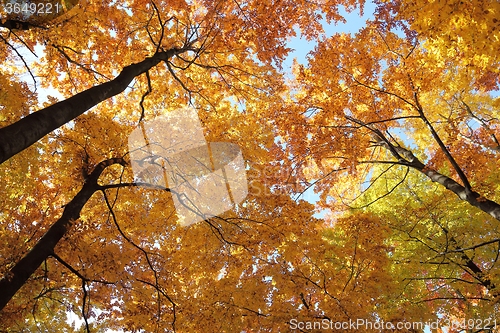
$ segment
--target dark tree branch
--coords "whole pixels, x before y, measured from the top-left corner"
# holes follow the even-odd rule
[[[144,254],[149,267],[153,273],[155,279],[155,283],[157,294],[157,320],[160,321],[161,319],[161,300],[160,295],[161,293],[159,288],[158,273],[150,259],[150,253],[137,244],[128,236],[124,232],[121,228],[119,224],[113,209],[114,202],[116,202],[117,196],[112,204],[111,204],[105,191],[103,189],[102,193],[103,193],[106,205],[109,211],[109,215],[110,215],[121,236],[134,247]],[[173,306],[176,304],[172,302]]]
[[[367,207],[371,205],[394,192],[396,188],[400,186],[406,179],[410,170],[407,166],[405,174],[401,180],[393,186],[390,190],[383,194],[383,195],[379,196],[370,202],[364,205],[355,207],[351,206],[348,206],[349,208],[354,209],[362,209]],[[386,172],[393,166],[396,164],[394,162],[388,169],[384,170],[384,172],[378,176],[376,180],[370,184],[366,190],[362,192],[365,193],[368,188],[372,186],[379,177],[380,177]],[[356,200],[357,198],[353,199]]]
[[[500,142],[488,124],[488,121],[485,120],[475,115],[470,107],[463,99],[459,99],[460,103],[461,102],[465,108],[467,112],[472,118],[477,120],[490,136],[495,144],[496,146],[492,148],[496,151],[500,151]]]
[[[145,113],[144,105],[143,104],[146,97],[147,96],[152,92],[152,87],[150,78],[149,73],[149,71],[146,71],[145,73],[147,81],[148,88],[146,92],[142,95],[140,103],[139,102],[141,109],[141,115],[139,121],[139,123],[144,119]]]
[[[22,61],[24,66],[27,70],[31,77],[34,83],[34,89],[36,92],[36,81],[35,77],[24,58],[14,46],[7,41],[4,37],[0,35],[0,37],[6,45],[8,45],[17,55],[21,60]],[[31,50],[27,45],[26,47],[31,51]],[[23,43],[24,45],[24,42],[20,39]]]
[[[94,193],[99,190],[98,179],[106,167],[115,164],[120,164],[125,166],[126,162],[121,158],[115,158],[103,161],[96,166],[85,182],[82,188],[78,193],[65,207],[61,217],[54,223],[40,240],[35,245],[0,281],[0,310],[2,310],[11,299],[43,262],[48,257],[54,254],[54,249],[57,244],[64,236],[79,217],[84,206]]]
[[[79,278],[87,282],[94,282],[108,285],[112,285],[115,283],[113,282],[106,281],[104,280],[100,280],[90,279],[84,276],[73,267],[64,260],[54,253],[53,252],[50,256],[54,258],[54,259],[65,267],[71,272]]]
[[[432,220],[435,225],[437,225],[446,238],[445,251],[439,251],[428,246],[431,250],[437,254],[433,259],[437,257],[442,257],[442,262],[434,262],[428,261],[427,264],[435,264],[439,265],[451,263],[459,267],[469,274],[479,284],[488,290],[494,298],[500,297],[500,293],[496,288],[496,286],[488,276],[473,260],[470,256],[465,253],[465,250],[473,249],[499,241],[498,239],[473,246],[469,248],[461,248],[455,238],[446,227],[435,218],[431,212],[430,207],[422,201],[417,194],[417,201],[423,204],[429,212]],[[456,260],[447,255],[451,253],[457,253],[460,259]],[[411,231],[408,232],[409,237],[415,239],[423,244],[426,244],[418,238],[410,235]]]
[[[382,88],[376,88],[366,84],[360,81],[352,74],[344,70],[343,71],[343,72],[351,77],[357,84],[371,90],[376,91],[380,93],[395,97],[395,98],[399,99],[408,105],[416,109],[416,105],[411,102],[407,99],[395,93],[386,90]]]
[[[357,124],[370,130],[377,138],[377,145],[388,149],[393,156],[398,162],[392,162],[408,166],[419,171],[425,175],[434,182],[438,183],[457,195],[460,199],[467,202],[471,205],[480,209],[500,221],[500,204],[485,198],[478,193],[465,186],[460,184],[451,178],[440,173],[428,167],[423,163],[410,151],[402,147],[395,146],[385,137],[381,131],[368,125],[362,121],[349,116],[344,116],[349,120]],[[462,173],[464,179],[460,179],[469,184],[464,174]],[[461,170],[457,164],[457,172]],[[421,118],[425,118],[422,113]],[[436,140],[440,140],[437,135]],[[452,156],[450,161],[453,160]],[[441,142],[443,146],[445,145]]]
[[[46,30],[49,28],[45,27],[27,22],[25,22],[17,20],[9,19],[2,23],[0,20],[0,27],[6,28],[12,31],[13,30],[28,30],[32,28],[38,28]]]
[[[424,114],[423,108],[420,103],[418,97],[418,95],[415,91],[414,96],[416,106],[415,108],[419,114],[421,118],[429,129],[434,139],[438,144],[441,149],[451,164],[453,168],[457,173],[464,186],[467,196],[472,194],[471,190],[471,186],[466,176],[450,152],[447,148],[430,122]]]
[[[105,75],[100,73],[92,68],[88,68],[76,61],[71,58],[71,57],[62,49],[67,47],[60,47],[54,44],[51,45],[58,51],[58,52],[62,54],[67,61],[81,68],[88,73],[91,73],[96,74],[110,80],[110,78]],[[95,76],[93,78],[97,79]]]
[[[82,290],[83,294],[82,303],[81,313],[85,323],[85,328],[87,333],[90,333],[90,329],[88,319],[88,309],[86,312],[86,308],[88,308],[90,304],[90,297],[87,292],[86,287],[87,282],[83,279],[81,280],[82,284]],[[87,299],[89,299],[89,300],[87,305]]]
[[[164,52],[160,52],[138,63],[126,66],[116,78],[108,82],[93,87],[77,94],[65,100],[33,113],[10,125],[0,129],[0,164],[33,144],[46,135],[92,108],[103,101],[124,91],[135,77],[147,71],[161,62],[166,61],[178,54],[191,50],[191,45],[189,44],[182,48],[173,48]]]
[[[480,247],[481,247],[496,243],[500,244],[500,239],[498,238],[487,241],[465,248],[458,248],[454,250],[446,250],[448,251],[441,253],[443,254],[455,252],[460,252],[460,253],[467,250],[474,250]]]
[[[500,204],[485,198],[475,191],[469,190],[449,177],[429,168],[426,168],[425,165],[418,160],[417,160],[410,164],[415,169],[423,173],[434,182],[436,182],[440,184],[457,195],[461,199],[478,208],[500,221]]]

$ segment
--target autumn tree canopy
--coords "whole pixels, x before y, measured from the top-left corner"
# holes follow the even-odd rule
[[[500,5],[493,1],[377,1],[374,16],[359,33],[323,35],[323,24],[342,21],[339,8],[363,10],[363,1],[122,1],[100,2],[91,0],[40,3],[41,12],[30,12],[29,3],[4,0],[0,9],[0,201],[0,332],[71,331],[100,332],[249,332],[320,331],[323,327],[297,327],[296,322],[336,323],[361,320],[406,325],[397,331],[423,331],[410,325],[441,320],[440,328],[455,322],[449,332],[461,331],[460,323],[475,331],[493,331],[499,315],[500,254],[500,149],[498,85],[499,81]],[[229,211],[188,226],[181,226],[173,199],[184,194],[146,182],[133,174],[128,136],[143,124],[188,106],[196,110],[208,142],[232,142],[242,149],[249,195]],[[298,33],[317,44],[305,64],[295,62],[290,74],[281,65],[290,51],[288,41]],[[302,200],[305,191],[315,191],[319,200]],[[45,91],[55,90],[63,97],[46,96]],[[69,318],[79,318],[81,324],[77,328]]]

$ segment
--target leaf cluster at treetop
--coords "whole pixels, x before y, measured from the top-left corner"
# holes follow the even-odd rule
[[[364,11],[364,1],[335,0],[212,0],[46,1],[43,12],[34,12],[28,2],[5,0],[0,5],[0,310],[0,332],[251,332],[322,331],[319,323],[376,322],[392,323],[401,332],[423,332],[425,323],[440,322],[437,332],[494,332],[500,317],[500,149],[499,90],[500,3],[488,0],[458,1],[376,0],[374,17],[359,32],[324,35],[323,24],[343,21],[340,9]],[[163,137],[198,135],[209,143],[224,142],[232,149],[215,153],[207,143],[208,154],[191,160],[188,174],[134,174],[133,164],[149,162],[157,170],[178,170],[142,146],[136,149],[150,156],[138,161],[128,145],[131,133],[143,134],[146,146],[153,122],[188,108],[197,114],[196,133],[171,123]],[[177,204],[189,202],[172,182],[181,183],[195,195],[225,200],[215,215],[198,214],[203,208],[190,201],[189,208],[203,218],[192,224],[184,223]],[[298,34],[318,44],[303,65],[295,61],[290,74],[281,65],[290,52],[288,41]],[[198,175],[210,171],[226,182],[215,191],[200,190]],[[227,163],[240,156],[243,167],[225,168],[213,161],[215,154]],[[235,169],[245,177],[245,192],[229,183]],[[158,186],[160,177],[170,180],[168,186]],[[303,200],[304,194],[313,192],[315,200]],[[367,325],[358,327],[361,332],[374,331]],[[56,90],[58,97],[45,95]]]

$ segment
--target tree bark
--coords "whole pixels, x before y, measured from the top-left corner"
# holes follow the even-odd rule
[[[412,152],[405,148],[392,145],[389,141],[378,129],[370,127],[362,121],[347,115],[345,118],[351,121],[369,129],[373,133],[373,137],[376,145],[387,149],[398,162],[393,162],[410,167],[424,174],[432,181],[438,183],[457,195],[460,199],[467,202],[471,205],[480,209],[494,218],[500,221],[500,204],[494,201],[485,198],[478,193],[469,188],[470,186],[465,176],[462,172],[461,179],[465,181],[467,186],[462,185],[453,179],[434,170],[429,168],[416,157]],[[450,158],[453,162],[455,170],[459,170],[458,166],[450,154]],[[445,145],[441,143],[440,145]]]
[[[422,169],[424,170],[420,170],[434,182],[436,182],[442,185],[457,195],[459,198],[480,209],[496,219],[500,221],[500,205],[497,203],[483,197],[478,193],[474,191],[467,191],[466,188],[452,179],[437,172],[433,170],[427,169],[429,170]]]
[[[438,183],[457,195],[462,200],[467,202],[471,205],[480,209],[494,218],[500,221],[500,205],[494,201],[484,198],[478,193],[472,190],[468,190],[462,185],[451,178],[440,173],[425,166],[422,162],[417,159],[408,163],[408,165],[423,173],[432,181]]]
[[[98,85],[77,94],[65,100],[54,104],[29,115],[12,124],[0,129],[0,164],[33,144],[51,132],[72,120],[103,101],[124,91],[132,80],[137,76],[147,71],[162,61],[166,61],[176,55],[190,50],[189,46],[180,49],[174,48],[163,52],[159,52],[152,56],[145,59],[141,62],[124,67],[120,74],[111,81]]]
[[[8,272],[4,278],[0,280],[0,310],[2,310],[11,299],[37,269],[54,251],[55,246],[64,236],[71,227],[74,222],[79,219],[82,208],[95,192],[99,190],[98,179],[105,168],[113,164],[127,165],[122,158],[114,158],[99,163],[87,179],[78,194],[66,205],[62,215],[49,229],[45,234],[27,254]]]

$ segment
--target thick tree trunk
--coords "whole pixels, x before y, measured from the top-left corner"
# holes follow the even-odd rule
[[[417,159],[416,159],[408,163],[408,165],[418,170],[427,176],[431,181],[438,183],[457,195],[462,200],[466,201],[471,205],[480,209],[491,216],[500,221],[500,205],[497,203],[483,197],[478,193],[472,190],[468,190],[462,185],[451,178],[436,171],[428,168],[421,162]]]
[[[423,173],[433,181],[438,183],[442,185],[457,195],[461,199],[467,202],[473,206],[478,208],[500,221],[500,205],[497,203],[483,197],[478,193],[474,191],[467,191],[466,188],[452,179],[437,172],[433,170],[424,168],[419,170]]]
[[[457,195],[460,199],[467,202],[471,205],[480,209],[494,218],[500,221],[500,204],[494,201],[485,198],[468,187],[462,185],[451,178],[427,167],[412,152],[405,148],[392,145],[383,134],[378,129],[370,127],[362,121],[350,116],[345,116],[346,119],[369,129],[373,133],[375,144],[388,150],[391,154],[398,162],[393,162],[410,167],[417,170],[425,175],[432,181],[438,183]],[[444,145],[432,128],[434,138],[440,142],[440,146],[444,147]],[[459,174],[463,174],[460,178],[469,186],[466,177],[460,169]],[[450,159],[454,165],[454,169],[459,170],[458,166],[450,154]]]
[[[0,310],[2,310],[10,300],[25,283],[36,270],[54,251],[55,247],[71,227],[73,222],[79,219],[82,208],[91,197],[100,187],[98,184],[98,178],[106,167],[115,164],[125,165],[125,161],[121,157],[104,161],[98,164],[87,180],[82,188],[79,192],[66,206],[60,219],[52,225],[42,238],[35,245],[7,274],[4,278],[0,280]]]
[[[187,51],[190,47],[178,49],[174,48],[164,52],[159,52],[154,55],[138,63],[130,65],[124,68],[116,78],[110,81],[91,88],[75,95],[65,100],[33,113],[22,119],[10,125],[0,129],[0,164],[35,143],[46,135],[82,114],[103,101],[124,91],[132,80],[137,76],[147,71],[162,61],[166,61],[176,55]]]

